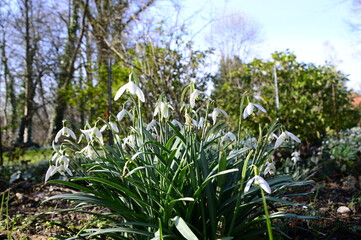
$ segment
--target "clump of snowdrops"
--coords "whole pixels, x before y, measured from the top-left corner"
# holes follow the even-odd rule
[[[264,237],[271,239],[285,235],[283,228],[292,218],[312,218],[282,211],[288,206],[304,208],[290,201],[290,196],[285,197],[285,188],[307,184],[312,181],[294,181],[288,176],[273,176],[276,171],[272,158],[275,149],[280,148],[288,141],[299,142],[301,140],[276,122],[258,128],[258,136],[251,136],[248,130],[242,128],[242,121],[250,121],[257,113],[266,114],[266,110],[260,104],[249,102],[246,96],[241,99],[238,131],[230,132],[226,125],[228,116],[226,112],[218,108],[205,92],[196,89],[193,83],[186,87],[182,94],[183,107],[179,111],[183,117],[175,119],[174,109],[162,95],[152,109],[142,109],[145,98],[135,75],[131,74],[128,83],[119,89],[115,96],[116,101],[122,96],[128,97],[119,113],[106,120],[101,119],[92,126],[88,124],[82,129],[73,131],[71,125],[66,121],[54,140],[54,154],[46,175],[46,181],[63,184],[79,192],[53,196],[47,200],[64,199],[74,201],[68,211],[86,212],[106,222],[106,227],[100,229],[86,226],[79,230],[74,238],[103,235],[115,239],[244,239]],[[142,112],[153,111],[154,118],[145,123]],[[59,173],[69,178],[66,180],[48,180],[54,175]],[[101,212],[94,212],[94,206],[103,208]],[[132,125],[124,124],[131,121]]]

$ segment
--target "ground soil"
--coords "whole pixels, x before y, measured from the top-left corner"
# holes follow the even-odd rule
[[[317,220],[305,220],[295,221],[289,224],[290,228],[289,233],[293,239],[319,239],[342,240],[340,239],[352,240],[361,239],[361,216],[360,209],[361,195],[360,191],[361,183],[357,177],[353,178],[338,176],[316,182],[314,185],[305,187],[303,191],[307,190],[313,192],[313,194],[295,199],[296,203],[306,204],[310,205],[316,209],[315,215],[321,217]],[[56,200],[43,202],[48,197],[62,193],[72,192],[74,190],[57,185],[50,185],[22,183],[18,183],[10,192],[9,209],[9,215],[12,220],[12,233],[13,239],[49,239],[58,235],[65,235],[69,233],[63,227],[70,229],[75,229],[82,226],[87,222],[91,221],[91,216],[79,213],[64,213],[58,212],[55,210],[68,207],[69,203]],[[350,208],[351,212],[347,214],[338,214],[337,209],[341,206],[345,206]],[[6,239],[10,231],[0,230],[0,239]],[[52,225],[51,222],[55,222],[60,225]],[[1,227],[4,228],[4,220]]]

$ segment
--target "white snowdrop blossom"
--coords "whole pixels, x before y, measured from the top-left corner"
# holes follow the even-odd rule
[[[103,139],[103,137],[101,131],[96,127],[91,128],[86,130],[81,130],[81,131],[85,137],[87,142],[93,141],[95,138],[99,140],[101,144],[104,144]],[[81,137],[80,140],[78,141],[81,141]]]
[[[196,89],[195,89],[190,96],[190,104],[191,108],[194,108],[195,104],[195,101],[200,94],[201,96],[201,94],[207,97],[209,96],[204,92],[200,91]]]
[[[260,104],[252,103],[250,102],[244,110],[243,115],[244,120],[246,118],[253,113],[254,109],[254,107],[258,108],[261,111],[265,113],[267,112]]]
[[[64,126],[61,130],[59,130],[55,137],[55,143],[57,143],[60,137],[63,136],[67,137],[71,137],[75,140],[77,139],[75,134],[72,130],[67,127]]]
[[[219,108],[215,108],[212,113],[213,126],[216,122],[217,118],[220,113],[221,113],[228,118],[228,114],[223,110]]]
[[[132,119],[130,120],[133,120],[133,116],[130,112],[125,109],[121,110],[117,115],[117,120],[120,121],[123,119],[126,114]]]
[[[236,140],[236,136],[231,132],[227,132],[221,139],[221,143],[222,143],[226,140],[228,139],[233,142],[234,141]]]
[[[268,162],[267,161],[266,166],[264,170],[264,175],[271,174],[271,175],[275,174],[276,170],[276,168],[273,161],[272,162]]]
[[[142,102],[146,102],[145,101],[144,93],[142,91],[133,81],[129,81],[128,83],[124,85],[120,88],[119,89],[116,94],[114,98],[115,101],[119,99],[126,90],[132,94],[137,96]]]
[[[291,154],[292,158],[291,159],[295,165],[299,160],[300,162],[300,152],[298,151],[296,151]]]
[[[112,122],[107,123],[109,124],[111,130],[116,131],[114,132],[119,133],[119,130],[116,124]],[[105,130],[108,126],[107,124],[103,126],[100,130],[101,133],[105,131]]]
[[[175,125],[179,125],[178,126],[181,130],[183,128],[182,124],[178,121],[174,119],[174,120],[171,121],[171,124]]]
[[[252,137],[254,138],[248,138],[244,143],[245,146],[249,148],[253,148],[256,149],[257,147],[258,142],[256,138]]]
[[[170,113],[169,109],[175,110],[174,109],[169,103],[165,102],[158,102],[157,101],[156,106],[153,116],[157,116],[155,115],[159,114],[161,119],[162,118],[168,119],[169,117],[169,111]]]
[[[281,134],[277,139],[275,144],[274,149],[278,148],[286,139],[290,138],[295,141],[299,143],[302,141],[292,133],[287,131],[285,131],[281,133]]]
[[[205,118],[203,117],[201,117],[198,122],[199,123],[194,124],[197,125],[198,129],[203,129],[204,123],[205,122]]]
[[[254,183],[258,185],[265,191],[270,194],[271,193],[271,189],[269,185],[265,179],[258,175],[256,175],[248,181],[245,187],[244,192],[245,193],[247,193],[249,190],[252,184]]]
[[[52,176],[58,172],[64,176],[66,171],[71,177],[72,175],[72,173],[70,169],[69,168],[69,159],[63,151],[59,151],[54,154],[51,161],[52,163],[49,167],[46,173],[45,178],[45,182],[47,182],[51,176]]]
[[[93,156],[95,152],[93,150],[91,146],[91,145],[88,144],[88,145],[78,152],[76,153],[80,153],[85,154],[85,156],[91,159],[92,159]]]
[[[136,146],[136,139],[135,135],[131,135],[129,136],[124,138],[123,141],[122,148],[125,148],[127,144],[133,148],[137,147]]]
[[[157,121],[153,119],[150,123],[147,124],[146,130],[149,131],[157,125],[159,125],[159,121],[158,123]]]

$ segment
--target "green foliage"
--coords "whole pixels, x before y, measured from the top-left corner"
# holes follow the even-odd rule
[[[313,181],[292,181],[291,177],[281,175],[270,178],[263,173],[275,148],[271,135],[280,128],[279,124],[266,124],[258,129],[255,141],[249,144],[252,135],[235,135],[229,132],[219,116],[217,122],[209,120],[209,113],[213,107],[209,99],[205,104],[205,108],[184,107],[182,111],[185,117],[178,118],[179,122],[171,121],[169,114],[174,112],[164,98],[160,98],[156,105],[158,112],[150,123],[145,124],[141,102],[135,100],[136,95],[131,95],[130,104],[126,107],[132,108],[133,118],[132,124],[128,126],[118,122],[108,122],[100,120],[92,127],[88,126],[82,132],[82,141],[71,139],[72,131],[66,125],[61,133],[66,137],[55,150],[46,178],[57,173],[73,176],[67,181],[53,180],[52,183],[59,183],[78,190],[78,192],[54,196],[46,200],[63,199],[73,201],[74,205],[66,211],[86,212],[99,218],[108,220],[107,225],[100,228],[84,228],[77,233],[77,237],[93,237],[97,235],[105,235],[113,239],[216,239],[220,238],[229,239],[241,236],[245,238],[264,237],[266,233],[272,240],[272,232],[279,238],[285,223],[291,218],[312,218],[285,212],[287,206],[303,207],[282,198],[287,187],[309,184]],[[102,124],[113,132],[113,144],[106,144],[102,135],[102,131],[98,129]],[[199,104],[198,100],[206,94],[199,92],[198,98],[193,98],[196,91],[193,83],[183,94],[190,94],[190,104]],[[86,206],[99,206],[106,210],[101,212],[89,211]],[[269,192],[273,193],[264,195],[263,191]]]
[[[215,89],[212,94],[213,98],[220,99],[219,106],[229,112],[233,123],[237,122],[237,106],[243,93],[247,92],[248,94],[253,95],[257,99],[268,109],[267,117],[263,117],[255,119],[255,123],[263,122],[279,117],[280,122],[286,125],[294,133],[301,136],[306,144],[314,143],[324,135],[329,130],[334,130],[336,131],[354,126],[360,118],[360,113],[352,107],[350,98],[351,92],[346,89],[345,83],[348,79],[343,73],[336,71],[334,67],[326,65],[324,66],[316,66],[312,64],[298,63],[294,54],[287,52],[277,52],[272,55],[272,61],[264,61],[256,59],[249,63],[243,63],[237,58],[231,59],[222,59],[220,67],[220,72],[218,77],[214,82]],[[274,68],[276,71],[278,85],[280,108],[278,117],[276,111],[274,75]],[[233,89],[237,91],[230,91]]]
[[[352,168],[354,165],[356,160],[359,160],[361,155],[361,127],[353,127],[355,128],[348,129],[340,132],[332,136],[328,136],[323,140],[322,145],[322,154],[324,159],[330,159],[336,162],[339,169],[344,170]]]

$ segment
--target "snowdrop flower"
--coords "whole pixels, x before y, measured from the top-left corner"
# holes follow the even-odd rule
[[[228,139],[233,142],[234,141],[236,140],[236,136],[231,132],[227,132],[221,139],[221,143],[222,143],[227,139]]]
[[[244,110],[243,115],[244,120],[246,118],[253,113],[254,107],[258,108],[261,111],[265,113],[268,112],[260,105],[255,103],[251,103],[251,101]]]
[[[130,92],[131,94],[135,95],[143,102],[145,102],[145,98],[143,93],[141,89],[132,81],[129,81],[129,82],[121,87],[117,92],[114,98],[115,101],[119,99],[126,90]]]
[[[73,138],[75,140],[77,139],[75,134],[72,130],[67,127],[64,126],[61,130],[59,130],[55,137],[55,143],[57,143],[60,137],[63,136],[69,137],[69,136]]]
[[[286,139],[290,138],[295,141],[299,143],[302,141],[292,133],[287,131],[285,131],[281,133],[281,134],[277,139],[275,144],[274,149],[278,148]]]
[[[196,89],[195,89],[191,95],[190,98],[190,105],[192,109],[195,105],[195,101],[200,94],[201,96],[201,94],[207,97],[209,96],[204,92],[200,91]]]
[[[173,120],[172,119],[171,124],[175,125],[179,125],[178,126],[181,130],[183,128],[182,124],[178,121],[177,120]]]
[[[157,101],[156,106],[153,116],[157,116],[155,115],[160,114],[160,117],[163,118],[168,119],[169,117],[169,109],[174,109],[169,103],[165,102],[158,102]]]
[[[125,109],[121,110],[117,115],[117,120],[120,121],[124,118],[125,114],[126,114],[132,119],[133,119],[133,115]]]
[[[137,147],[136,146],[136,139],[135,135],[131,135],[123,139],[122,149],[123,148],[125,148],[127,144],[133,148]]]
[[[248,138],[244,143],[245,146],[249,148],[253,148],[256,149],[257,147],[257,143],[258,143],[257,139],[253,137],[254,138]]]
[[[203,129],[204,124],[205,120],[205,118],[203,117],[201,117],[198,122],[198,125],[197,123],[194,125],[197,125],[198,129]]]
[[[249,190],[252,184],[254,183],[258,185],[265,191],[270,194],[271,193],[271,189],[269,185],[261,176],[257,175],[256,175],[248,181],[245,187],[244,192],[245,193],[247,193]]]
[[[295,165],[299,160],[300,162],[300,152],[298,151],[296,151],[291,154],[292,158],[291,159]]]
[[[147,125],[146,130],[148,131],[152,129],[153,127],[154,129],[154,126],[158,124],[159,126],[159,123],[155,120],[154,119],[149,123]]]
[[[49,178],[58,172],[64,176],[66,171],[70,176],[72,176],[72,172],[71,171],[68,167],[69,167],[69,160],[66,156],[62,154],[62,150],[59,154],[58,151],[52,158],[53,163],[55,160],[55,165],[50,165],[45,175],[45,182],[47,182]]]
[[[264,171],[264,175],[271,174],[271,175],[275,174],[276,168],[273,161],[272,162],[268,162],[266,163],[266,167]]]
[[[95,127],[85,130],[81,130],[81,131],[85,137],[87,142],[91,141],[96,138],[103,144],[104,144],[103,139],[102,133],[100,131],[97,127]],[[80,138],[79,142],[81,140]]]
[[[116,132],[117,134],[119,131],[119,130],[116,124],[112,122],[110,122],[108,123],[111,129],[112,130]],[[108,125],[104,125],[100,130],[101,134],[108,126]]]
[[[216,122],[217,118],[220,113],[221,113],[228,118],[228,114],[223,110],[218,108],[215,108],[212,113],[213,126]]]
[[[94,152],[91,146],[88,144],[88,145],[78,152],[76,153],[84,153],[86,157],[87,157],[91,159],[92,159]]]

